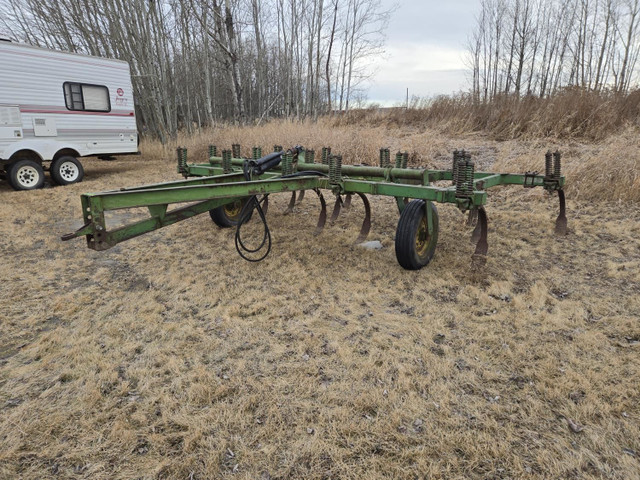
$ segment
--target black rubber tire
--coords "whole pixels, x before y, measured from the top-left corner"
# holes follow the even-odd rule
[[[8,173],[8,180],[10,185],[16,190],[32,190],[42,188],[44,184],[45,178],[44,171],[41,165],[33,160],[27,159],[23,159],[17,161],[10,166]]]
[[[240,218],[240,214],[248,199],[240,199],[233,202],[208,211],[213,222],[220,228],[229,228],[237,226]]]
[[[439,221],[437,210],[433,203],[429,202],[433,218],[433,231],[431,235],[421,240],[419,237],[419,231],[424,232],[426,227],[426,212],[424,200],[414,200],[406,205],[401,214],[397,228],[395,242],[395,248],[397,261],[404,269],[411,270],[418,270],[425,266],[430,262],[434,255],[438,239]]]
[[[69,156],[62,156],[52,161],[50,168],[50,174],[54,182],[59,185],[66,185],[81,182],[84,175],[84,171],[82,165],[75,157]]]

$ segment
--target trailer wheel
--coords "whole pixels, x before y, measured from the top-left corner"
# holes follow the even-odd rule
[[[50,168],[50,174],[55,183],[59,185],[65,185],[75,183],[82,181],[84,174],[83,168],[80,162],[75,158],[71,156],[62,156],[52,161]]]
[[[40,164],[30,159],[23,159],[15,162],[10,168],[8,174],[8,179],[11,186],[16,190],[32,190],[42,188],[44,184],[44,170]]]
[[[428,208],[431,208],[433,223],[433,230],[430,236],[428,232],[427,213],[424,200],[414,200],[406,205],[401,214],[396,232],[395,247],[397,261],[404,268],[408,270],[418,270],[427,265],[433,257],[437,243],[439,226],[438,214],[435,206],[432,202],[428,202]]]
[[[244,206],[248,199],[239,199],[235,201],[221,206],[211,210],[209,210],[210,217],[217,226],[221,228],[228,228],[237,226],[240,218],[240,215]]]

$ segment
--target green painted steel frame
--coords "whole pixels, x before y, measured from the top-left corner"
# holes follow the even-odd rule
[[[210,157],[208,164],[190,164],[178,172],[195,178],[170,182],[153,184],[97,193],[89,193],[81,196],[85,225],[74,233],[64,236],[65,240],[85,235],[90,249],[105,250],[123,241],[178,222],[247,196],[315,189],[331,189],[335,194],[359,193],[395,197],[401,212],[406,199],[423,199],[428,202],[449,203],[454,204],[463,211],[485,205],[487,201],[486,189],[500,185],[526,185],[532,187],[540,186],[550,190],[558,190],[564,186],[564,177],[551,179],[535,174],[505,174],[478,172],[474,174],[474,191],[470,198],[457,198],[455,186],[435,186],[430,184],[435,182],[452,179],[452,171],[438,170],[342,165],[343,181],[337,185],[331,185],[327,176],[309,175],[282,177],[280,168],[276,167],[255,180],[246,181],[241,169],[245,159],[231,158],[233,173],[225,173],[222,163],[222,157]],[[107,230],[104,211],[148,207],[150,217],[112,230]],[[329,171],[329,165],[304,163],[304,152],[299,154],[295,169],[300,172],[312,171],[327,175]],[[167,210],[170,204],[191,203],[173,210]],[[429,217],[429,229],[433,227]]]

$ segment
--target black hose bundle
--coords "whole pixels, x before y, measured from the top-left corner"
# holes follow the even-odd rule
[[[235,236],[235,246],[238,253],[242,258],[250,262],[258,262],[263,260],[267,257],[271,250],[272,242],[270,231],[262,205],[266,201],[268,194],[260,200],[254,195],[250,197],[243,207],[237,224]],[[252,174],[261,174],[280,163],[283,152],[277,152],[257,161],[253,160],[246,160],[243,165],[243,173],[246,181],[251,181]],[[263,225],[263,237],[261,243],[255,248],[248,247],[242,240],[241,231],[242,226],[251,219],[256,209]],[[326,174],[315,171],[301,171],[279,177],[282,178],[289,178],[301,176],[326,176]],[[254,254],[259,252],[266,247],[266,251],[262,255],[256,258],[251,258],[246,254]]]

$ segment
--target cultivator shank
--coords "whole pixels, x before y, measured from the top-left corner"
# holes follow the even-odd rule
[[[288,192],[291,197],[286,213],[291,213],[304,197],[305,190],[314,190],[322,206],[315,233],[321,233],[327,221],[327,206],[322,190],[331,191],[336,199],[329,222],[334,223],[342,210],[350,207],[354,194],[363,200],[365,215],[356,243],[362,243],[371,229],[371,209],[367,195],[380,195],[394,198],[401,214],[396,235],[396,258],[405,269],[420,269],[431,260],[437,241],[439,227],[436,203],[451,204],[463,212],[469,212],[468,224],[477,223],[471,238],[476,245],[474,256],[485,256],[488,251],[488,223],[485,208],[488,189],[500,185],[522,185],[527,188],[541,187],[550,192],[558,191],[560,213],[556,222],[556,233],[565,235],[567,223],[560,152],[545,155],[545,175],[534,172],[519,174],[478,172],[469,152],[455,150],[450,170],[436,170],[408,168],[409,154],[398,152],[392,165],[389,149],[381,149],[378,166],[344,165],[342,156],[334,154],[329,146],[322,149],[319,163],[315,163],[315,151],[296,147],[286,150],[276,144],[273,152],[264,156],[260,147],[253,147],[250,157],[242,158],[240,145],[233,145],[231,150],[222,150],[210,145],[208,162],[188,164],[187,149],[179,148],[177,152],[177,170],[184,180],[81,195],[85,225],[76,232],[64,236],[63,241],[85,235],[89,249],[105,250],[123,241],[209,211],[213,221],[220,227],[236,227],[236,247],[243,258],[253,261],[264,259],[271,247],[271,237],[266,218],[269,195]],[[134,223],[109,230],[105,222],[104,211],[148,207],[149,217]],[[248,247],[242,239],[241,227],[256,214],[264,226],[264,238],[258,247]],[[189,203],[170,211],[169,205]]]

